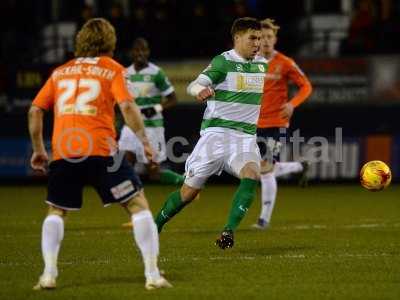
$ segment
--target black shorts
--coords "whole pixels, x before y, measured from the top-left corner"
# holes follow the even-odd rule
[[[79,210],[82,206],[82,199],[83,187],[90,184],[94,187],[101,198],[104,206],[114,203],[122,203],[133,197],[143,186],[139,178],[135,173],[131,165],[123,158],[117,171],[110,168],[114,162],[113,157],[109,157],[91,156],[80,162],[74,162],[61,159],[50,163],[49,168],[48,188],[47,203],[68,210]]]
[[[257,142],[260,152],[262,159],[269,162],[274,163],[280,160],[280,153],[283,143],[281,142],[286,141],[288,135],[287,128],[273,127],[269,128],[257,128]]]

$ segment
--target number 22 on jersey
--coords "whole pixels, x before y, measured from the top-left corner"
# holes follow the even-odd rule
[[[63,115],[67,115],[74,114],[78,115],[95,116],[97,113],[97,107],[90,104],[92,102],[96,100],[100,94],[101,90],[101,84],[97,79],[85,78],[80,79],[65,79],[58,81],[57,88],[62,91],[58,97],[56,102],[58,109],[58,114]],[[83,91],[79,90],[83,89]]]

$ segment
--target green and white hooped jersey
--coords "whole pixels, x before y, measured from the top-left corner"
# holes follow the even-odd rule
[[[134,65],[129,66],[126,70],[126,80],[128,89],[135,99],[136,104],[141,108],[151,107],[161,103],[162,97],[171,94],[175,90],[161,68],[150,62],[147,67],[137,72],[134,67]],[[144,121],[145,127],[163,127],[163,114],[158,112],[153,117],[149,118],[142,116]]]
[[[209,131],[220,132],[234,130],[238,133],[242,133],[255,135],[263,90],[265,74],[268,67],[267,60],[260,56],[256,56],[253,60],[248,61],[238,55],[236,51],[233,49],[214,57],[210,65],[199,75],[198,80],[208,82],[215,92],[215,96],[207,100],[207,107],[204,113],[201,129],[202,132]]]

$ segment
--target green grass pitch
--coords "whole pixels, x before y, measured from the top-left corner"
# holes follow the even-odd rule
[[[120,224],[128,220],[126,214],[117,205],[103,209],[94,191],[86,189],[84,208],[78,213],[70,213],[66,222],[66,229],[59,259],[58,289],[51,291],[31,291],[42,269],[40,249],[40,234],[42,220],[45,214],[45,187],[0,187],[0,299],[108,299],[362,299],[400,299],[400,186],[393,185],[383,192],[371,193],[356,185],[317,185],[304,189],[286,185],[280,186],[272,227],[266,231],[256,231],[249,229],[259,213],[258,197],[235,235],[235,245],[233,249],[223,251],[215,247],[214,242],[225,222],[235,185],[209,185],[202,194],[200,201],[191,205],[167,225],[160,237],[161,245],[160,267],[166,271],[166,276],[174,285],[174,289],[151,291],[145,291],[142,265],[130,231],[122,228]],[[145,189],[154,214],[174,187],[150,185]]]

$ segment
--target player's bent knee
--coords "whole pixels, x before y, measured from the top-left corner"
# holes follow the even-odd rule
[[[153,181],[160,180],[160,166],[156,164],[151,163],[146,165],[147,172],[149,176],[149,179]]]
[[[129,162],[132,164],[135,164],[137,160],[135,153],[134,153],[130,151],[125,151],[125,157],[128,161]]]
[[[240,174],[240,178],[249,178],[255,180],[259,180],[260,178],[260,168],[258,164],[254,162],[249,162],[241,169]]]
[[[202,190],[191,187],[186,184],[183,184],[180,191],[181,195],[181,198],[183,202],[190,202],[194,200],[200,192]]]
[[[58,207],[52,206],[54,205],[49,205],[48,211],[48,215],[56,215],[62,217],[62,218],[66,216],[67,212],[67,211]]]
[[[149,210],[149,206],[146,198],[144,194],[143,190],[142,190],[132,197],[132,198],[125,202],[121,204],[130,214],[134,214],[139,212],[143,210]]]
[[[272,172],[274,169],[274,164],[270,162],[266,161],[262,161],[261,164],[261,174],[266,174]]]

